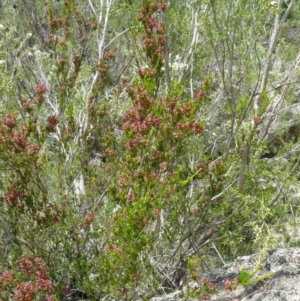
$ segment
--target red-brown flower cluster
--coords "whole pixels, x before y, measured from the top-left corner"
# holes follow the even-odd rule
[[[130,201],[134,201],[136,198],[134,194],[130,193],[127,195],[127,200]]]
[[[36,278],[36,284],[41,287],[46,289],[47,290],[51,290],[52,288],[52,284],[50,280],[47,280],[48,276],[47,275],[46,267],[42,259],[40,258],[31,259],[26,255],[22,255],[20,259],[19,264],[20,270],[24,272],[27,276],[32,276]]]
[[[205,99],[207,96],[207,94],[201,89],[197,92],[196,97],[196,98],[201,99]]]
[[[37,203],[32,209],[34,213],[33,217],[36,222],[40,225],[42,225],[46,227],[50,226],[61,221],[61,215],[64,210],[65,209],[60,208],[56,208],[51,204],[47,204],[38,206]]]
[[[2,125],[0,121],[0,144],[5,145],[5,149],[12,154],[19,154],[30,155],[38,153],[39,147],[36,143],[29,141],[30,132],[29,127],[25,125],[21,128],[17,129],[17,121],[15,116],[11,115],[5,115],[2,120]]]
[[[153,77],[155,75],[156,71],[155,69],[146,67],[139,67],[138,69],[138,73],[141,78],[149,77]]]
[[[46,86],[44,85],[46,84],[37,84],[35,88],[35,92],[38,94],[43,94],[47,92],[48,90]]]
[[[12,150],[17,153],[18,153],[25,149],[27,141],[28,133],[28,131],[26,130],[24,131],[20,130],[13,130],[12,133],[11,137],[11,141],[14,146]]]
[[[43,85],[41,82],[41,84],[37,84],[35,88],[36,95],[35,99],[40,106],[44,101],[44,95],[48,90],[44,83]]]
[[[25,112],[30,113],[32,110],[32,106],[28,101],[24,100],[23,102],[22,100],[22,108]]]
[[[14,296],[14,299],[18,301],[32,301],[36,300],[37,296],[43,296],[45,301],[55,301],[57,300],[54,295],[49,296],[53,289],[52,281],[48,279],[48,274],[47,276],[46,268],[41,258],[30,259],[27,255],[22,255],[20,259],[19,266],[20,269],[30,281],[18,283],[16,289]]]
[[[15,274],[15,272],[11,271],[5,271],[1,274],[0,275],[0,292],[6,289],[10,286],[14,284],[15,280],[14,278]]]
[[[199,134],[202,133],[203,129],[203,127],[200,123],[196,122],[193,122],[188,121],[184,122],[178,122],[175,127],[176,128],[180,131],[189,129],[193,131],[194,131],[195,134]]]
[[[56,130],[55,128],[59,122],[60,118],[58,115],[52,115],[47,118],[47,123],[46,127],[49,133],[50,132],[55,132]]]
[[[155,17],[155,13],[160,10],[163,11],[165,10],[167,5],[164,3],[144,3],[144,5],[141,9],[138,18],[142,23],[144,27],[144,33],[142,34],[143,44],[143,49],[150,60],[150,66],[158,72],[159,72],[162,66],[162,62],[164,57],[164,51],[166,40],[164,35],[165,31],[164,25],[162,22],[158,22]],[[156,73],[154,71],[153,75]]]
[[[199,122],[195,122],[190,125],[190,129],[192,129],[193,130],[195,134],[201,134],[203,131],[203,127]]]
[[[153,210],[153,213],[156,218],[157,217],[161,215],[161,210],[156,208]]]
[[[16,127],[17,124],[16,117],[15,115],[8,114],[4,116],[2,120],[4,125],[5,125],[9,128],[11,129],[15,127]]]
[[[70,21],[62,18],[56,17],[55,17],[50,20],[50,26],[51,30],[55,30],[59,29],[62,25],[67,26],[67,27],[70,26]]]
[[[222,281],[223,284],[225,289],[229,291],[231,291],[236,290],[236,289],[240,282],[238,282],[240,281],[236,278],[232,280],[226,279]]]
[[[124,133],[128,135],[128,139],[126,145],[127,150],[137,150],[139,147],[148,145],[147,135],[152,128],[158,128],[161,123],[161,119],[157,115],[153,113],[153,110],[155,102],[151,97],[147,89],[143,86],[139,86],[135,87],[131,86],[126,90],[132,99],[134,106],[133,108],[126,111],[123,118],[124,119],[123,128]]]
[[[15,206],[20,206],[21,204],[19,200],[19,199],[22,195],[23,194],[19,191],[15,189],[12,189],[2,197],[4,202],[8,203],[9,205],[14,207]]]
[[[142,134],[138,133],[133,136],[135,137],[130,138],[127,140],[125,145],[127,150],[130,151],[134,151],[140,148],[140,147],[148,145],[148,141]]]
[[[80,228],[88,228],[93,222],[95,218],[95,213],[93,212],[91,212],[87,214],[79,225]]]
[[[260,117],[254,117],[253,120],[255,124],[260,124],[262,122],[262,118]]]
[[[35,154],[37,153],[39,149],[39,145],[35,143],[32,143],[28,141],[26,143],[26,154],[31,155],[31,154]]]

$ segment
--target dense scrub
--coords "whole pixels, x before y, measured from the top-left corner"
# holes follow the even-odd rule
[[[1,240],[0,247],[0,298],[4,300],[61,300],[84,299],[97,300],[113,297],[119,300],[134,300],[139,296],[145,299],[155,294],[180,287],[189,277],[196,280],[203,268],[217,266],[239,255],[265,251],[279,244],[276,234],[285,222],[296,223],[298,202],[294,196],[298,178],[298,148],[297,91],[299,57],[293,39],[286,38],[286,32],[298,26],[299,7],[292,0],[283,7],[282,2],[221,0],[156,2],[151,0],[135,1],[102,0],[98,1],[37,1],[1,1],[0,38],[0,166],[1,170],[0,203]]]

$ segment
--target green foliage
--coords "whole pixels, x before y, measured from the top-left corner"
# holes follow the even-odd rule
[[[246,286],[254,284],[258,282],[263,281],[273,276],[275,272],[271,272],[267,274],[259,276],[260,277],[254,277],[261,268],[259,265],[254,271],[251,272],[247,271],[244,267],[238,276],[237,278],[240,284],[244,286]]]
[[[281,202],[280,198],[298,178],[293,154],[287,153],[296,140],[278,136],[281,146],[274,164],[261,157],[271,149],[268,139],[270,107],[279,94],[272,94],[272,88],[259,91],[264,62],[268,56],[262,42],[266,39],[265,31],[271,27],[270,14],[275,14],[268,1],[174,1],[169,4],[153,1],[92,1],[52,1],[16,2],[16,7],[5,1],[1,7],[0,92],[0,201],[1,244],[0,249],[0,298],[31,301],[43,298],[49,301],[64,298],[78,289],[88,295],[90,300],[113,297],[120,300],[132,300],[139,294],[146,298],[160,291],[178,287],[185,277],[199,281],[200,267],[207,260],[212,267],[223,261],[261,249],[265,250],[276,245],[270,233],[283,220],[289,220],[288,209],[295,204]],[[204,280],[195,295],[203,297],[215,291],[215,287]],[[263,279],[243,270],[239,280],[245,285]],[[32,264],[35,268],[29,271],[20,268],[20,258]],[[258,94],[260,102],[257,117],[253,105]],[[39,270],[49,287],[40,286]],[[282,75],[278,71],[269,81],[277,81]],[[24,291],[24,283],[31,284],[29,295]],[[216,255],[207,247],[213,241]],[[230,289],[237,283],[227,283]],[[1,286],[5,281],[7,289]]]

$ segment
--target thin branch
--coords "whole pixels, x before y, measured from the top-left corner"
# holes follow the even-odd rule
[[[269,45],[266,61],[264,68],[259,95],[256,96],[254,100],[254,116],[258,117],[259,108],[261,107],[262,97],[263,94],[266,90],[267,85],[269,77],[269,74],[271,66],[271,62],[276,45],[276,43],[279,32],[282,22],[286,19],[292,8],[296,0],[292,0],[286,12],[282,18],[280,18],[280,13],[278,12],[275,17],[274,25]],[[245,140],[245,145],[242,157],[242,163],[240,168],[238,184],[238,188],[240,191],[243,187],[246,179],[245,171],[250,162],[249,160],[250,156],[251,142],[253,138],[253,133],[256,129],[258,125],[253,119],[252,124],[252,131],[248,135]],[[278,0],[278,9],[281,9],[282,0]]]

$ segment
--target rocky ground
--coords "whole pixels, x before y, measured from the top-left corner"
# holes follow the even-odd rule
[[[234,291],[229,291],[222,289],[216,294],[211,296],[206,300],[217,301],[300,301],[300,248],[289,248],[287,249],[277,249],[269,251],[261,263],[262,267],[250,280],[251,284],[244,286],[239,284]],[[240,257],[233,262],[221,268],[214,270],[202,276],[219,288],[223,287],[224,280],[233,280],[240,274],[243,268],[249,271],[253,271],[257,265],[259,255],[255,255]],[[186,287],[182,289],[166,295],[152,298],[150,301],[181,301],[185,300],[194,301],[202,299],[191,297],[185,298],[184,293]],[[189,285],[193,285],[191,282]]]

